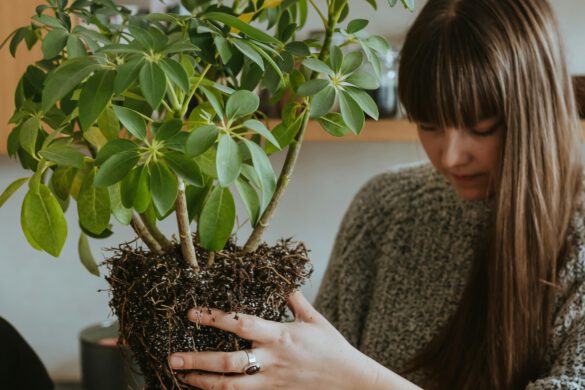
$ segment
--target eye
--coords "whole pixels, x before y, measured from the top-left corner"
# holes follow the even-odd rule
[[[419,123],[418,126],[419,129],[426,132],[434,132],[438,130],[438,127],[430,124],[425,124]]]
[[[501,125],[501,121],[487,127],[481,125],[470,129],[470,131],[473,135],[481,137],[487,137],[495,134],[499,129]]]

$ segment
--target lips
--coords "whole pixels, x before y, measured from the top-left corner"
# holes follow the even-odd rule
[[[452,173],[450,173],[450,176],[454,179],[459,182],[471,182],[475,180],[485,175],[483,173],[473,174],[468,174],[460,175]]]

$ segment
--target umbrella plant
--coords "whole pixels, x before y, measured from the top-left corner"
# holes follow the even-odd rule
[[[93,274],[100,274],[89,248],[88,240],[111,236],[115,222],[131,227],[147,248],[120,247],[109,264],[113,308],[121,321],[140,320],[127,303],[129,286],[158,273],[156,263],[176,267],[188,280],[181,281],[196,287],[162,291],[150,314],[156,317],[157,302],[186,299],[175,311],[177,327],[193,332],[183,319],[186,309],[195,302],[213,304],[226,310],[238,309],[278,320],[283,313],[284,293],[297,287],[306,276],[306,251],[287,240],[269,247],[261,240],[293,171],[309,120],[318,121],[323,130],[335,136],[361,132],[366,115],[377,120],[378,108],[366,90],[376,89],[381,71],[379,56],[389,49],[383,37],[366,35],[367,20],[349,18],[349,0],[328,0],[318,4],[313,0],[236,0],[226,5],[220,0],[181,0],[187,14],[155,13],[137,16],[110,0],[50,0],[38,6],[30,24],[14,31],[5,41],[14,56],[21,42],[29,48],[40,42],[43,57],[28,66],[17,87],[7,150],[31,174],[10,184],[0,197],[0,207],[20,186],[28,185],[22,206],[21,227],[30,246],[58,257],[69,234],[64,212],[74,201],[81,230],[78,247],[82,262]],[[233,290],[209,299],[201,286],[223,284],[231,260],[245,268],[256,261],[255,270],[247,269],[253,280],[240,294],[252,294],[263,268],[273,272],[262,280],[278,278],[287,282],[271,314],[259,312],[232,298]],[[252,231],[242,247],[231,238],[236,219],[235,197],[242,199]],[[323,22],[323,40],[300,39],[298,34],[312,8]],[[283,102],[280,119],[269,121],[260,108],[257,90],[267,90],[272,102]],[[156,355],[154,368],[142,367],[164,386],[179,386],[171,376],[160,378],[168,348]],[[178,238],[169,240],[157,227],[158,222],[172,216],[176,217]],[[172,277],[167,273],[141,289],[134,307],[144,307],[145,294]],[[286,153],[284,165],[277,176],[268,156],[278,152]],[[145,341],[133,344],[132,334],[122,332],[135,353]],[[130,267],[129,259],[149,259],[143,268]],[[334,32],[343,39],[339,47],[331,44]],[[291,257],[299,258],[296,268],[286,264]],[[259,259],[280,261],[261,267]],[[412,0],[402,0],[404,6],[413,9]],[[206,342],[199,340],[190,348],[200,348]],[[363,0],[375,8],[377,0]],[[337,100],[340,112],[331,112]],[[121,280],[134,272],[133,280]],[[368,62],[373,72],[362,69]],[[214,272],[215,267],[223,267],[225,272]],[[221,307],[225,299],[232,304]],[[228,348],[242,347],[237,342]]]

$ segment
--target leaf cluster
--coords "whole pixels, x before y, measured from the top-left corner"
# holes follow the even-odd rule
[[[109,0],[51,0],[37,7],[30,24],[14,31],[5,41],[13,55],[23,41],[29,49],[39,43],[44,57],[26,69],[15,92],[16,109],[10,121],[13,127],[8,139],[8,151],[32,174],[11,184],[0,197],[0,207],[22,184],[29,183],[22,207],[21,226],[30,245],[58,257],[68,236],[64,213],[74,200],[81,230],[79,249],[86,266],[96,273],[86,237],[103,238],[112,234],[112,215],[120,224],[134,226],[138,218],[156,234],[156,223],[174,212],[179,196],[185,196],[189,221],[196,224],[201,245],[212,252],[222,249],[236,225],[235,195],[239,196],[246,207],[251,225],[255,227],[272,199],[278,180],[268,156],[295,143],[306,114],[319,121],[324,130],[336,136],[361,132],[366,114],[376,120],[379,112],[366,90],[377,89],[380,70],[378,55],[389,48],[383,37],[365,35],[367,21],[358,19],[337,30],[345,37],[344,50],[321,42],[297,40],[298,32],[306,22],[310,0],[255,0],[236,2],[230,8],[215,0],[182,0],[191,15],[165,14],[131,15],[129,10]],[[279,122],[268,121],[261,109],[256,89],[266,89],[276,99],[287,100]],[[348,0],[333,0],[327,3],[329,18],[325,27],[330,29],[348,15]],[[374,76],[361,68],[366,60],[374,67]],[[337,99],[341,112],[330,112]],[[376,0],[366,0],[376,8]]]

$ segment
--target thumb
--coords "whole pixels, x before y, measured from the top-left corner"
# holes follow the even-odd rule
[[[288,298],[287,303],[290,309],[293,313],[296,319],[305,322],[315,322],[322,318],[321,314],[316,310],[304,296],[300,291],[294,291]]]

